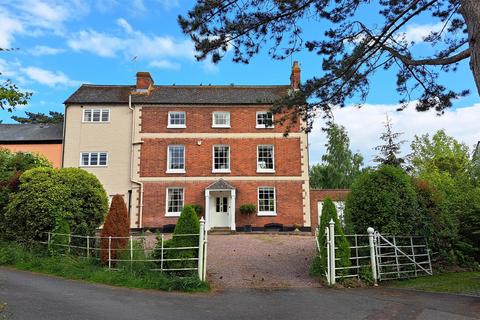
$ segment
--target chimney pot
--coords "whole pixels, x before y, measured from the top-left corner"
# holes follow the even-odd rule
[[[298,61],[294,61],[292,68],[291,74],[290,78],[291,84],[292,89],[297,90],[299,89],[300,85],[300,78],[301,70],[299,66]]]
[[[150,90],[153,86],[154,82],[149,72],[137,72],[136,77],[136,91],[146,91]]]

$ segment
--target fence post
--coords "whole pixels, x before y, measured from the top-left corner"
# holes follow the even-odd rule
[[[160,260],[161,264],[161,272],[163,272],[164,255],[164,235],[162,232],[161,237],[161,256]]]
[[[371,262],[372,274],[374,281],[374,286],[378,285],[377,282],[378,281],[377,274],[377,270],[375,252],[374,233],[374,229],[370,226],[367,230],[367,232],[369,237],[370,257]]]
[[[335,224],[332,218],[329,223],[330,249],[330,284],[332,285],[336,283],[336,279],[335,278],[336,274],[335,269],[335,232],[334,228]]]
[[[108,268],[111,269],[111,236],[109,236],[109,240],[108,255]]]
[[[133,260],[133,237],[134,236],[130,235],[130,264],[132,268]]]
[[[397,237],[393,236],[393,244],[394,248],[395,258],[397,273],[398,278],[400,278],[400,272],[399,259],[397,249],[396,238]]]
[[[329,227],[325,227],[326,244],[320,244],[320,246],[322,245],[326,245],[327,247],[326,254],[327,252],[327,268],[326,272],[327,282],[330,286],[331,277],[330,276],[330,242]],[[320,253],[320,247],[319,249],[319,255]],[[318,243],[318,238],[317,241]]]
[[[203,278],[204,282],[207,278],[206,275],[207,266],[207,262],[208,250],[207,252],[208,246],[208,234],[205,229],[204,232],[204,253],[203,274]]]
[[[87,258],[89,258],[90,254],[90,239],[88,234],[86,237],[87,243],[87,247],[86,245],[87,251]]]
[[[51,242],[51,234],[52,233],[48,232],[48,236],[47,245],[48,250],[50,250]]]
[[[199,246],[198,249],[199,250],[198,255],[198,275],[200,280],[204,280],[203,277],[203,266],[204,244],[205,219],[201,216],[200,223]]]
[[[70,254],[71,250],[71,235],[69,232],[68,237],[68,251]]]

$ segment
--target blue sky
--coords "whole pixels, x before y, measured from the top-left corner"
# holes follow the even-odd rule
[[[183,35],[176,21],[177,14],[185,14],[195,1],[187,0],[136,0],[132,1],[110,0],[89,1],[85,0],[38,0],[10,1],[0,0],[0,47],[20,48],[16,51],[0,53],[0,78],[11,78],[23,89],[34,93],[29,105],[14,112],[21,115],[26,110],[34,112],[62,111],[64,100],[82,83],[109,84],[134,84],[136,71],[151,71],[156,84],[285,84],[289,82],[291,60],[272,61],[265,52],[254,58],[249,65],[232,63],[229,57],[216,66],[208,62],[195,62],[192,43]],[[351,108],[335,111],[337,121],[346,126],[352,141],[352,149],[363,152],[368,163],[373,153],[372,146],[378,145],[378,135],[382,128],[382,122],[386,111],[392,117],[394,123],[409,141],[413,135],[445,128],[449,133],[471,146],[478,138],[476,124],[469,123],[480,115],[480,101],[467,63],[463,63],[457,73],[443,77],[444,83],[453,88],[470,88],[474,94],[457,102],[442,120],[430,113],[420,115],[411,111],[400,113],[394,111],[398,98],[395,92],[395,78],[393,73],[382,72],[375,76],[367,107],[360,111]],[[301,62],[302,78],[306,79],[321,73],[320,59],[314,53],[300,52],[292,58]],[[421,43],[421,36],[438,26],[437,22],[423,18],[405,30],[407,36]],[[321,124],[320,119],[311,137],[311,163],[317,162],[323,152],[324,137],[320,130]],[[304,25],[305,38],[318,39],[319,28],[317,23],[309,22]],[[419,54],[431,52],[425,44],[420,43],[415,48]],[[9,123],[11,114],[0,111],[0,119]],[[366,9],[361,15],[369,14]]]

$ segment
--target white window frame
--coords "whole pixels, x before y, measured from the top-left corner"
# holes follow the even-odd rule
[[[230,112],[226,111],[214,111],[216,112],[212,112],[212,128],[229,128],[231,127],[231,123]],[[227,118],[227,124],[216,124],[215,121],[215,115],[219,115],[217,114],[225,114],[227,115],[226,120]]]
[[[275,187],[267,186],[261,186],[257,188],[257,209],[258,207],[257,215],[260,216],[275,216],[277,215],[276,208],[277,210],[276,203],[276,189]],[[259,198],[260,193],[260,189],[264,189],[266,188],[273,189],[274,203],[274,210],[272,211],[260,211],[260,196]]]
[[[79,167],[108,167],[109,157],[109,153],[105,151],[82,151],[84,152],[80,152],[80,156]],[[93,154],[97,154],[97,158],[98,164],[96,165],[91,165],[91,155]],[[102,153],[106,154],[106,163],[105,165],[101,165],[100,162],[100,154],[104,154]],[[83,161],[83,154],[88,154],[88,159],[89,157],[88,164],[89,165],[84,165],[82,159]]]
[[[82,114],[82,122],[85,123],[110,123],[111,117],[111,109],[109,108],[84,108]],[[100,116],[99,121],[94,121],[93,118],[93,113],[94,111],[98,111],[100,112]],[[86,111],[90,111],[91,113],[91,115],[90,120],[86,120],[85,113],[86,115]],[[104,112],[108,112],[108,120],[104,121],[103,120],[103,114]]]
[[[231,171],[231,150],[230,145],[218,144],[220,145],[213,145],[212,150],[212,173],[230,173]],[[217,147],[228,147],[228,168],[226,169],[215,169],[215,148]]]
[[[273,113],[272,113],[268,111],[257,111],[256,114],[255,122],[256,124],[256,128],[261,129],[269,129],[274,128],[274,117]],[[267,114],[270,113],[272,114],[272,124],[271,126],[267,126],[264,124],[259,124],[258,121],[258,115],[261,114]]]
[[[168,145],[167,150],[167,168],[166,173],[185,173],[186,171],[185,169],[186,167],[185,149],[185,145],[177,144],[171,144],[173,145]],[[170,152],[170,148],[173,147],[179,147],[177,146],[182,146],[183,148],[183,169],[171,169],[170,167],[171,163]]]
[[[168,121],[167,128],[186,128],[186,112],[184,111],[169,111],[168,114]],[[184,115],[184,124],[172,124],[170,123],[171,119],[171,115],[174,114],[180,114],[180,113]]]
[[[179,217],[182,209],[180,209],[180,211],[176,212],[170,212],[168,211],[169,207],[169,190],[174,189],[182,189],[182,203],[181,208],[183,208],[185,205],[185,188],[181,187],[167,187],[166,189],[166,193],[165,212],[165,216],[168,217]]]
[[[275,171],[275,146],[270,144],[263,144],[261,145],[257,145],[257,173],[274,173]],[[262,147],[272,147],[272,159],[273,167],[272,169],[266,168],[261,168],[259,164],[259,148]]]

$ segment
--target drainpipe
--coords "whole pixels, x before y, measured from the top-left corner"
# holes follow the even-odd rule
[[[139,212],[138,229],[143,227],[142,223],[143,217],[143,202],[144,190],[142,182],[134,179],[134,174],[135,144],[141,144],[141,141],[135,141],[135,127],[136,129],[135,122],[135,109],[132,105],[131,93],[129,95],[128,106],[132,113],[131,139],[131,168],[130,179],[132,183],[139,185],[140,191],[139,189],[140,197]]]

